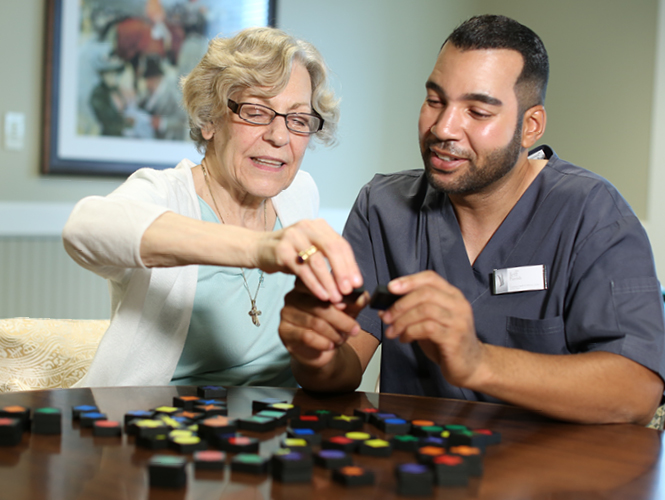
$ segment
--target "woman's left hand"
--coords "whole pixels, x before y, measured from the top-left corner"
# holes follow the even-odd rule
[[[338,303],[355,288],[362,286],[363,281],[351,247],[347,241],[335,231],[322,219],[300,221],[279,231],[264,233],[259,243],[257,267],[267,272],[283,272],[297,275],[314,295],[321,300]]]

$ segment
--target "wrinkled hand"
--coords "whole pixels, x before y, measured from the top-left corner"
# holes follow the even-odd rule
[[[366,292],[352,302],[349,298],[338,304],[333,304],[319,300],[298,280],[296,286],[285,298],[285,304],[281,312],[281,319],[279,329],[279,335],[286,348],[294,359],[303,365],[313,368],[320,368],[328,364],[334,358],[336,349],[343,345],[349,336],[357,336],[361,330],[359,325],[355,319],[360,310],[367,304],[369,296]]]
[[[267,272],[278,271],[296,275],[321,301],[341,302],[344,295],[348,294],[355,288],[362,286],[362,277],[349,243],[329,226],[322,218],[315,220],[303,220],[279,231],[265,233],[260,247],[258,267]],[[318,250],[301,263],[297,260],[299,252],[309,249],[313,244]]]
[[[390,326],[384,334],[389,338],[399,338],[400,342],[410,342],[417,341],[427,356],[441,367],[442,372],[447,381],[459,387],[467,387],[481,365],[483,354],[483,345],[476,336],[472,308],[460,290],[454,287],[433,271],[426,271],[397,279],[389,283],[388,288],[392,293],[404,295],[387,310],[379,314],[384,322]]]

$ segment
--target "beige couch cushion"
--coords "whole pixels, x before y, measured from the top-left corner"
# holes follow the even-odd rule
[[[17,318],[0,319],[0,392],[70,387],[85,375],[101,338],[109,325],[109,320],[72,320]]]

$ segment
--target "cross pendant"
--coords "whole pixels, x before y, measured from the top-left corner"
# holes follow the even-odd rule
[[[256,305],[254,300],[251,300],[252,307],[248,314],[251,316],[253,324],[258,327],[259,325],[260,327],[260,322],[258,316],[261,315],[261,311],[257,309]]]

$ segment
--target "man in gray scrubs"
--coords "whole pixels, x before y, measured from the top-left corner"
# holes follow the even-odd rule
[[[648,422],[662,399],[665,368],[663,306],[648,237],[623,197],[604,179],[558,158],[547,145],[528,152],[544,134],[546,119],[544,101],[549,68],[546,50],[537,35],[517,22],[501,16],[479,16],[464,23],[445,41],[426,86],[427,95],[419,117],[419,138],[425,169],[376,176],[359,194],[343,233],[352,245],[369,291],[384,283],[401,298],[383,313],[366,307],[367,294],[344,310],[317,301],[301,287],[288,294],[279,333],[291,354],[294,374],[304,388],[320,391],[354,390],[359,384],[362,374],[378,345],[382,343],[381,390],[386,392],[510,403],[541,411],[551,417],[580,422]]]

